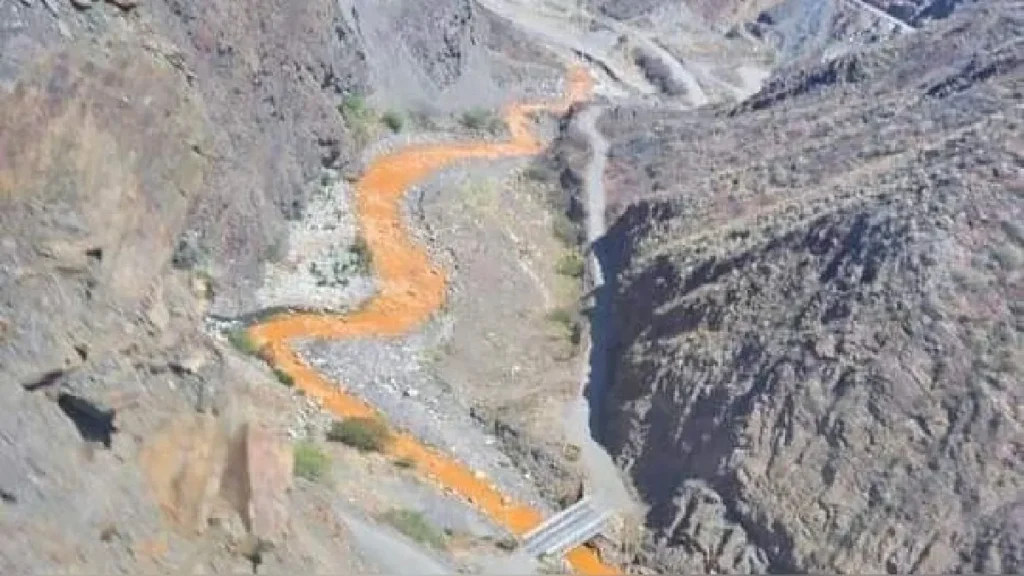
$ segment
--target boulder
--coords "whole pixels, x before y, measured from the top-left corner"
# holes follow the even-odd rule
[[[293,458],[291,444],[262,425],[251,423],[245,427],[244,433],[246,456],[246,468],[248,487],[248,504],[246,510],[247,521],[251,533],[260,540],[274,542],[279,540],[286,530],[289,516],[289,505],[288,496],[292,483]]]

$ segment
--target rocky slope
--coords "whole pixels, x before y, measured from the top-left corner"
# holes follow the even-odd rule
[[[1014,1],[959,6],[953,17],[881,47],[781,73],[742,107],[713,116],[618,107],[599,125],[613,143],[606,179],[617,219],[603,247],[619,259],[616,374],[605,412],[605,440],[651,507],[647,522],[652,536],[643,562],[674,572],[830,571],[871,573],[968,571],[1019,572],[1024,564],[1024,315],[1024,10]]]
[[[252,362],[244,362],[202,331],[205,313],[233,314],[252,305],[264,262],[279,258],[287,244],[285,221],[301,216],[310,184],[318,182],[322,165],[341,168],[358,160],[362,149],[336,107],[350,94],[374,101],[384,61],[397,62],[394,73],[416,87],[381,104],[414,111],[419,101],[467,90],[466,77],[490,95],[500,93],[495,75],[515,89],[517,65],[503,60],[490,69],[490,49],[523,44],[507,27],[479,15],[468,1],[425,2],[412,0],[378,11],[376,2],[181,2],[177,0],[91,2],[0,2],[0,396],[0,526],[0,572],[164,572],[171,568],[247,571],[253,558],[282,571],[372,570],[346,544],[341,526],[328,515],[330,493],[307,483],[292,490],[288,434],[302,433],[311,408]],[[251,547],[263,539],[281,544],[272,556]],[[381,31],[389,31],[389,52],[378,50]]]

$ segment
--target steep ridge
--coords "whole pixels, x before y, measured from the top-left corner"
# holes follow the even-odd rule
[[[323,407],[338,417],[376,416],[376,410],[361,400],[346,393],[303,361],[290,345],[297,338],[343,338],[398,336],[420,325],[443,304],[446,284],[444,272],[433,265],[424,249],[413,242],[405,231],[401,211],[401,201],[410,186],[433,172],[458,161],[538,154],[543,146],[530,129],[530,115],[545,111],[560,112],[589,94],[591,81],[582,67],[570,71],[564,100],[552,104],[512,105],[505,114],[512,139],[499,143],[463,143],[409,146],[375,160],[356,185],[356,204],[362,232],[372,256],[380,292],[361,309],[350,315],[298,314],[275,317],[250,328],[248,333],[261,348],[263,357],[276,368],[290,375],[298,388],[323,402]],[[482,511],[515,534],[522,534],[539,524],[542,516],[531,508],[509,502],[491,483],[476,477],[470,469],[407,434],[398,433],[387,449],[390,454],[415,462],[417,471],[475,504]],[[595,574],[615,573],[601,562],[591,550],[580,547],[567,554],[567,559],[580,573]]]
[[[614,373],[602,420],[606,442],[651,507],[647,520],[651,532],[644,563],[667,571],[724,572],[1020,572],[1024,478],[1024,373],[1024,275],[1024,141],[1024,13],[1019,2],[962,6],[949,21],[922,29],[893,44],[781,75],[742,107],[712,118],[645,108],[614,108],[599,124],[612,143],[606,182],[618,217],[603,242],[606,250],[622,254],[613,321],[617,338]]]

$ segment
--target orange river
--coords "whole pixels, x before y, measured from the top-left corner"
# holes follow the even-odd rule
[[[560,101],[544,104],[515,104],[504,111],[512,139],[502,142],[475,142],[411,145],[375,159],[355,186],[355,203],[361,230],[372,256],[373,268],[378,280],[378,293],[363,307],[349,315],[300,313],[280,315],[249,328],[249,335],[262,351],[262,356],[276,368],[292,376],[298,389],[320,400],[325,409],[337,417],[380,416],[377,410],[332,382],[302,360],[289,343],[296,338],[336,339],[377,336],[390,337],[405,334],[423,324],[443,305],[446,294],[446,272],[431,262],[424,248],[411,239],[403,223],[402,201],[409,186],[458,161],[536,155],[544,146],[531,129],[531,115],[540,112],[565,112],[572,104],[589,97],[593,82],[585,70],[576,66],[569,71],[566,92]],[[395,430],[386,452],[391,456],[414,461],[416,470],[427,479],[464,498],[497,523],[520,536],[544,520],[539,511],[506,498],[485,478],[478,478],[471,469],[433,447],[427,446],[408,433]],[[616,570],[602,562],[594,550],[581,545],[567,554],[567,560],[578,574],[617,574]]]

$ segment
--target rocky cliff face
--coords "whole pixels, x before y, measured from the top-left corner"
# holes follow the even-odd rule
[[[604,416],[606,441],[650,505],[648,561],[667,570],[705,572],[798,571],[872,572],[1019,571],[1024,567],[1024,371],[1024,142],[1024,13],[1017,2],[960,7],[952,19],[889,45],[780,75],[744,106],[712,118],[639,109],[617,109],[605,117],[600,128],[613,139],[607,184],[621,214],[605,240],[608,251],[619,255],[616,374]]]

